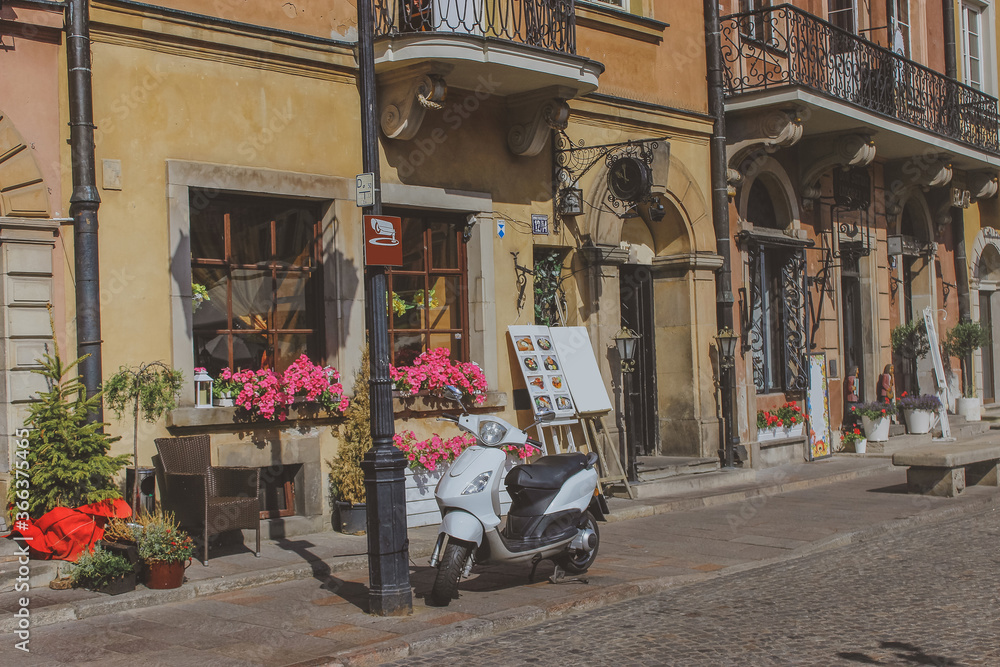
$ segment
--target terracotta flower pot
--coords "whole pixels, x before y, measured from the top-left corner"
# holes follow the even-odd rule
[[[191,559],[184,561],[146,561],[146,578],[145,585],[152,589],[171,589],[178,588],[183,584],[185,570],[190,565]]]

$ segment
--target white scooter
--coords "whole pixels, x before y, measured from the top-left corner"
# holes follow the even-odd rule
[[[542,444],[529,438],[525,432],[492,415],[471,415],[461,402],[461,391],[449,386],[443,394],[462,405],[463,415],[444,415],[442,419],[455,422],[461,429],[474,435],[478,441],[458,456],[436,487],[435,496],[443,517],[437,543],[429,563],[438,569],[429,602],[444,607],[457,597],[460,578],[468,575],[474,563],[531,561],[534,566],[546,558],[556,562],[555,582],[563,576],[563,571],[578,574],[585,572],[596,559],[599,543],[598,517],[603,520],[606,504],[598,492],[597,454],[568,453],[544,456],[533,463],[514,466],[504,479],[503,471],[507,460],[506,446],[530,444],[540,448]],[[512,501],[505,526],[501,526],[500,482],[504,480]],[[536,424],[552,420],[555,415],[549,411]]]

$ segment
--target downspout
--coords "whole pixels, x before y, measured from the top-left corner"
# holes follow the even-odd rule
[[[719,7],[718,0],[703,0],[706,31],[706,52],[708,95],[708,113],[715,120],[710,145],[710,156],[712,199],[712,211],[717,251],[722,259],[722,266],[716,271],[716,292],[717,324],[720,329],[733,329],[733,309],[734,299],[731,283],[731,251],[729,227],[729,209],[724,97],[724,78],[721,44]],[[737,427],[734,396],[735,390],[735,368],[721,369],[721,406],[723,414],[723,445],[720,458],[724,467],[733,467]]]
[[[69,0],[67,7],[67,52],[70,142],[72,161],[72,194],[70,200],[70,214],[74,221],[74,247],[75,251],[77,352],[78,356],[89,355],[80,363],[79,372],[88,398],[99,392],[102,380],[100,301],[98,242],[98,212],[100,199],[96,185],[95,152],[89,22],[89,0]],[[103,422],[103,408],[99,406],[96,411],[88,414],[88,421]]]
[[[969,278],[965,243],[964,212],[962,208],[951,207],[953,241],[955,248],[954,256],[959,314],[959,321],[971,320],[971,312]],[[943,17],[945,72],[946,76],[957,81],[957,52],[955,36],[955,23],[954,0],[943,0]]]

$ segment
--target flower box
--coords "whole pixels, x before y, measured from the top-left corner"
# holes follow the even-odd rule
[[[447,466],[443,466],[434,471],[406,469],[405,489],[406,499],[407,528],[438,524],[442,519],[434,494],[437,485],[441,478],[447,471]],[[501,508],[501,515],[506,514],[511,502],[509,495],[505,487],[501,486],[500,494]],[[503,478],[515,464],[508,459],[502,474]]]
[[[765,442],[773,440],[778,440],[802,437],[804,432],[804,423],[798,423],[788,427],[781,427],[761,429],[758,430],[758,442]]]

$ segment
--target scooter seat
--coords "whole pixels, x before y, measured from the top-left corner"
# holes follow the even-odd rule
[[[517,465],[509,472],[505,479],[505,483],[508,487],[515,486],[526,488],[545,489],[559,489],[565,481],[578,472],[588,467],[588,457],[582,453],[574,452],[545,456],[530,464]]]

